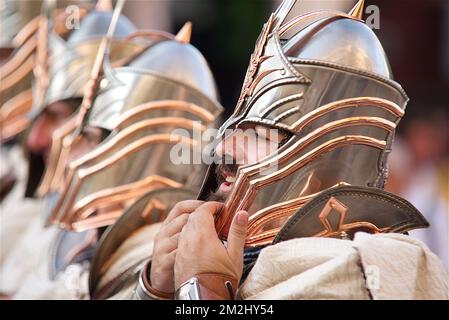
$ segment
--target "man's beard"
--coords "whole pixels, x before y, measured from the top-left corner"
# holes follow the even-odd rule
[[[226,181],[224,177],[223,178],[223,173],[226,172],[231,174],[235,176],[237,172],[239,166],[235,163],[229,164],[223,163],[225,164],[220,164],[216,166],[215,173],[217,184],[217,190],[214,190],[216,191],[210,193],[207,199],[207,201],[215,201],[224,203],[227,199],[230,193],[224,193],[218,190],[221,184]]]
[[[214,201],[224,203],[226,200],[228,196],[227,194],[223,194],[222,192],[217,192],[219,191],[211,193],[210,193],[206,201]]]

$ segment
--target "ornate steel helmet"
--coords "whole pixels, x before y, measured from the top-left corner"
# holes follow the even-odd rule
[[[90,77],[100,45],[108,30],[113,14],[110,10],[92,10],[82,19],[79,29],[75,29],[65,40],[57,34],[51,24],[45,29],[47,33],[44,39],[45,44],[38,53],[38,59],[35,70],[35,82],[33,86],[33,108],[31,112],[31,118],[37,117],[47,106],[55,102],[67,100],[78,99],[81,104],[85,89]],[[111,45],[111,57],[112,61],[118,61],[132,52],[136,52],[142,49],[142,46],[138,46],[131,43],[126,46],[119,46],[120,41],[125,37],[135,31],[135,26],[124,16],[120,15],[118,19]],[[26,195],[31,196],[42,178],[43,170],[42,166],[34,165],[34,161],[30,161],[29,180]],[[76,120],[78,103],[71,118],[64,127],[66,131],[67,127],[74,131]],[[35,159],[36,163],[41,161]]]
[[[55,10],[55,3],[47,0],[43,2],[41,14],[24,24],[27,15],[32,17],[32,10],[15,1],[3,0],[0,10],[1,19],[0,23],[1,31],[1,58],[6,60],[0,65],[0,73],[1,77],[0,86],[1,97],[0,102],[0,143],[9,140],[27,128],[30,123],[29,112],[32,106],[32,87],[33,69],[36,65],[38,47],[46,43],[46,32],[48,23],[54,24],[54,31],[59,35],[66,35],[69,31],[65,22],[68,14],[63,8]],[[80,20],[86,14],[87,8],[80,6],[79,11]]]
[[[35,105],[34,115],[38,113],[44,108],[54,102],[75,98],[82,99],[84,94],[84,88],[89,79],[101,41],[107,32],[113,15],[112,11],[105,11],[93,10],[86,15],[81,22],[80,28],[73,31],[66,41],[51,30],[48,37],[48,85],[44,90],[44,98],[42,102],[38,101]],[[133,25],[125,16],[121,15],[118,21],[114,34],[114,38],[123,38],[129,35],[136,30]],[[114,40],[112,45],[119,40]],[[125,53],[121,52],[119,54],[123,55]]]
[[[51,222],[58,223],[65,229],[80,231],[112,224],[122,213],[125,208],[146,192],[163,187],[179,188],[184,187],[199,188],[206,168],[201,164],[174,164],[169,157],[173,146],[179,144],[195,146],[202,142],[195,137],[172,133],[176,129],[184,129],[190,133],[194,130],[204,131],[206,127],[214,124],[222,109],[218,103],[214,79],[204,57],[189,43],[191,27],[189,23],[175,36],[159,32],[149,34],[150,38],[156,36],[158,40],[145,51],[134,59],[126,66],[114,68],[106,67],[99,92],[83,124],[105,129],[111,133],[95,150],[70,163],[61,195],[50,217]]]
[[[17,1],[1,0],[0,5],[0,46],[2,63],[0,65],[0,135],[0,142],[4,142],[12,138],[27,128],[30,122],[27,115],[32,106],[32,97],[31,86],[33,71],[36,59],[37,40],[38,29],[42,24],[45,18],[45,10],[49,11],[52,9],[43,7],[43,14],[27,21],[23,9]]]
[[[373,32],[361,19],[363,0],[348,14],[337,11],[322,11],[309,13],[284,21],[297,1],[284,1],[264,26],[252,55],[241,94],[234,113],[220,129],[219,138],[223,137],[225,129],[236,129],[247,122],[281,130],[289,139],[274,152],[258,162],[239,167],[233,188],[215,225],[221,237],[226,238],[233,215],[239,210],[247,210],[250,216],[247,246],[256,246],[270,243],[287,219],[308,201],[321,191],[340,185],[370,186],[382,188],[387,175],[386,158],[390,151],[395,128],[403,114],[408,98],[399,84],[393,81],[387,58],[379,41]],[[218,188],[213,165],[204,183],[199,198],[205,199]],[[300,24],[307,25],[295,33],[294,27]]]
[[[1,56],[2,62],[0,68],[0,142],[7,141],[25,129],[29,123],[29,121],[26,116],[32,105],[32,94],[31,90],[32,72],[34,66],[37,43],[36,35],[39,24],[39,17],[32,20],[20,31],[18,30],[20,22],[20,12],[13,11],[17,9],[18,3],[10,1],[2,1],[0,10],[1,18],[0,22],[1,34]]]
[[[13,43],[13,39],[20,30],[20,19],[21,21],[20,13],[18,10],[18,3],[14,1],[10,0],[0,0],[0,13],[1,23],[0,21],[2,31],[0,35],[0,47],[4,48],[7,47],[14,47]]]

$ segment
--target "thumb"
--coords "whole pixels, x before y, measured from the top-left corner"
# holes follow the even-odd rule
[[[228,245],[227,249],[228,253],[232,260],[243,264],[243,252],[247,233],[248,223],[248,213],[245,211],[239,211],[234,217],[232,222],[228,236]]]

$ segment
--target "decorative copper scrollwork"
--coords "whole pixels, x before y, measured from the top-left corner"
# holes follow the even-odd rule
[[[389,228],[379,228],[375,225],[369,222],[363,221],[345,224],[344,222],[347,216],[348,211],[348,207],[334,197],[330,197],[330,198],[327,202],[318,216],[325,229],[313,236],[318,237],[336,237],[344,239],[349,239],[348,231],[356,229],[360,229],[367,230],[373,233],[379,233],[388,231]],[[328,219],[331,213],[336,212],[339,216],[338,225],[335,231]]]

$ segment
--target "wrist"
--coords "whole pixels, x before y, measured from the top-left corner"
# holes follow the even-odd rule
[[[167,277],[163,274],[157,274],[159,273],[153,271],[151,267],[148,267],[146,274],[145,285],[152,289],[156,291],[161,292],[166,295],[169,295],[174,296],[174,291],[173,289],[174,285],[172,280],[171,287],[167,285],[166,280],[164,283],[164,279]]]
[[[150,272],[151,274],[151,259],[146,265],[145,263],[144,269],[143,269],[139,280],[139,284],[141,288],[145,295],[146,295],[153,299],[162,300],[172,300],[174,297],[174,293],[170,293],[164,292],[155,288],[152,286],[151,281]]]
[[[180,300],[233,300],[237,289],[237,280],[227,275],[215,273],[205,273],[196,275],[180,285],[175,292],[175,299]]]

